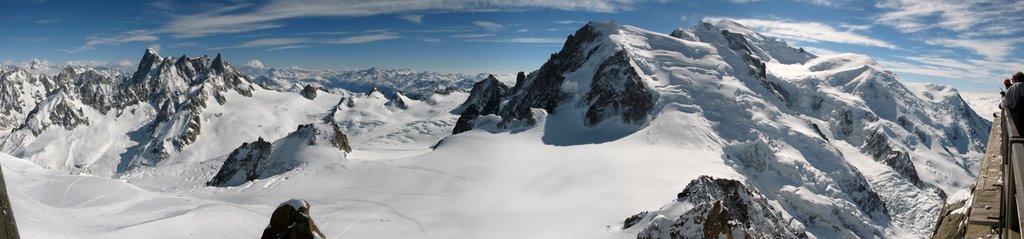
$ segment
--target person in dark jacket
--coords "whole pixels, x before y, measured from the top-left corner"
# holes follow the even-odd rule
[[[1009,110],[1018,132],[1021,132],[1021,129],[1024,128],[1024,104],[1019,101],[1024,98],[1024,72],[1018,72],[1013,75],[1012,79],[1013,83],[1007,90],[1000,105],[1001,109],[1005,108]]]

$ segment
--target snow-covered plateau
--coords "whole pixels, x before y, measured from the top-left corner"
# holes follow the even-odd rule
[[[320,230],[329,238],[705,238],[726,236],[766,238],[921,238],[930,236],[946,197],[972,185],[992,123],[974,111],[953,87],[905,82],[867,56],[851,54],[818,56],[722,19],[665,34],[613,23],[592,22],[579,29],[539,70],[515,76],[471,76],[395,70],[311,71],[298,68],[266,69],[255,61],[237,69],[221,57],[163,57],[148,49],[134,72],[76,65],[49,71],[15,65],[0,67],[0,158],[18,225],[24,238],[254,238],[260,236],[276,206],[293,198],[305,199]]]

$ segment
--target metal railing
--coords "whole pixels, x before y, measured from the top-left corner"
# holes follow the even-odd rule
[[[1024,192],[1024,169],[1022,169],[1022,160],[1024,160],[1024,137],[1018,132],[1014,121],[1008,109],[1002,109],[1002,121],[1003,127],[1002,135],[1003,143],[1000,148],[1003,158],[1003,193],[1001,199],[1002,211],[1000,217],[1002,220],[1002,238],[1020,238],[1021,220],[1024,216],[1018,208],[1024,204],[1024,197],[1017,192]]]

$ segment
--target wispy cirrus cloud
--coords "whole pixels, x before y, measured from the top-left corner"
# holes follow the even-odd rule
[[[894,72],[900,72],[931,76],[965,80],[969,82],[985,82],[990,83],[994,80],[1007,78],[1014,72],[1020,69],[1024,69],[1024,62],[1018,61],[997,61],[981,59],[957,59],[931,55],[924,55],[922,56],[908,56],[898,60],[888,59],[881,59],[877,61],[887,69]]]
[[[357,44],[402,38],[399,34],[386,31],[371,31],[360,35],[350,36],[336,39],[320,38],[299,37],[289,38],[265,38],[248,41],[237,45],[211,48],[210,49],[216,50],[220,49],[245,48],[270,47],[269,50],[293,49],[294,48],[307,47],[309,46],[300,44]]]
[[[142,30],[136,30],[127,32],[114,36],[92,36],[88,37],[84,45],[74,49],[63,49],[62,51],[69,53],[76,53],[95,49],[97,46],[106,45],[119,45],[130,42],[152,42],[161,39],[148,31]]]
[[[1024,20],[1024,1],[1010,0],[965,1],[959,0],[932,0],[928,1],[910,0],[881,0],[876,3],[876,7],[883,11],[875,20],[876,24],[890,26],[903,32],[917,32],[932,29],[943,29],[971,36],[996,35],[1010,35],[1024,31],[1018,24]]]
[[[797,1],[809,3],[815,5],[829,7],[838,7],[850,2],[850,0],[797,0]]]
[[[718,18],[713,17],[703,19],[706,21],[717,21],[728,20],[733,21],[755,30],[765,35],[794,41],[813,42],[827,42],[858,45],[878,47],[893,49],[900,49],[895,45],[883,40],[870,37],[857,32],[860,28],[848,28],[842,30],[838,27],[829,24],[818,22],[801,22],[789,20],[753,19]]]
[[[483,28],[483,29],[491,32],[495,32],[503,30],[506,27],[502,24],[501,24],[489,21],[473,21],[472,23],[477,26]]]
[[[388,32],[381,33],[377,33],[364,35],[352,36],[332,41],[328,41],[327,43],[334,44],[357,44],[388,40],[397,39],[401,37],[397,34]]]
[[[253,5],[246,3],[213,9],[206,12],[176,16],[158,31],[169,33],[179,38],[197,37],[215,34],[234,33],[280,27],[284,25],[279,20],[308,17],[341,16],[357,17],[384,14],[397,14],[418,11],[460,11],[464,12],[529,9],[548,9],[595,12],[611,12],[628,11],[645,0],[612,0],[566,1],[527,0],[521,1],[489,0],[468,1],[458,0],[384,0],[378,1],[344,0],[337,1],[327,0],[309,0],[303,1],[273,0],[265,4]]]
[[[404,20],[417,24],[421,24],[423,21],[423,15],[410,14],[407,14],[399,16],[400,19]]]
[[[521,38],[515,38],[493,39],[477,39],[472,41],[488,42],[507,43],[514,43],[537,44],[559,44],[563,43],[567,39],[561,38],[553,38],[531,37],[523,37]]]
[[[81,47],[63,51],[76,52],[90,50],[102,45],[115,45],[135,41],[154,41],[159,39],[158,35],[168,35],[174,38],[193,38],[224,34],[231,34],[284,27],[283,20],[300,18],[321,17],[360,17],[387,14],[403,14],[399,18],[416,23],[422,23],[423,16],[408,13],[428,11],[457,12],[514,11],[529,9],[550,9],[559,10],[610,13],[634,10],[636,6],[646,2],[663,0],[605,0],[571,1],[527,0],[518,1],[496,0],[385,0],[375,1],[353,0],[271,0],[263,2],[235,2],[224,5],[207,4],[203,6],[204,12],[177,13],[183,9],[195,9],[182,7],[170,1],[158,1],[147,5],[171,17],[166,23],[154,29],[148,29],[144,35],[127,32],[115,37],[90,37]],[[354,38],[338,40],[339,44],[352,44],[400,38],[396,35],[379,34],[374,36],[358,36]],[[503,24],[476,24],[490,31],[503,28]]]
[[[970,50],[984,57],[985,59],[997,61],[1005,59],[1006,56],[1012,53],[1015,48],[1015,45],[1024,42],[1024,39],[1020,38],[990,39],[954,39],[943,38],[939,39],[930,39],[925,41],[925,43],[932,45],[966,49]]]

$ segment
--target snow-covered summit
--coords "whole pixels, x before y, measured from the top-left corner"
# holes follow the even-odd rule
[[[763,191],[780,193],[768,196],[785,214],[800,221],[815,237],[891,235],[927,235],[933,222],[932,216],[945,195],[968,185],[977,166],[991,124],[973,112],[957,94],[907,85],[868,56],[849,54],[819,57],[776,38],[767,37],[731,21],[718,20],[664,34],[621,24],[591,22],[569,37],[562,49],[508,92],[479,90],[469,97],[474,102],[499,102],[500,109],[482,114],[465,111],[459,121],[470,128],[505,129],[517,133],[524,124],[544,128],[543,142],[554,145],[574,145],[613,142],[646,136],[648,142],[670,141],[679,144],[707,144],[710,150],[721,152],[723,161],[749,177],[746,183]],[[697,131],[702,137],[682,139],[651,136],[680,131]],[[707,122],[708,126],[676,130],[683,120]],[[549,114],[536,116],[533,109],[542,109]]]

